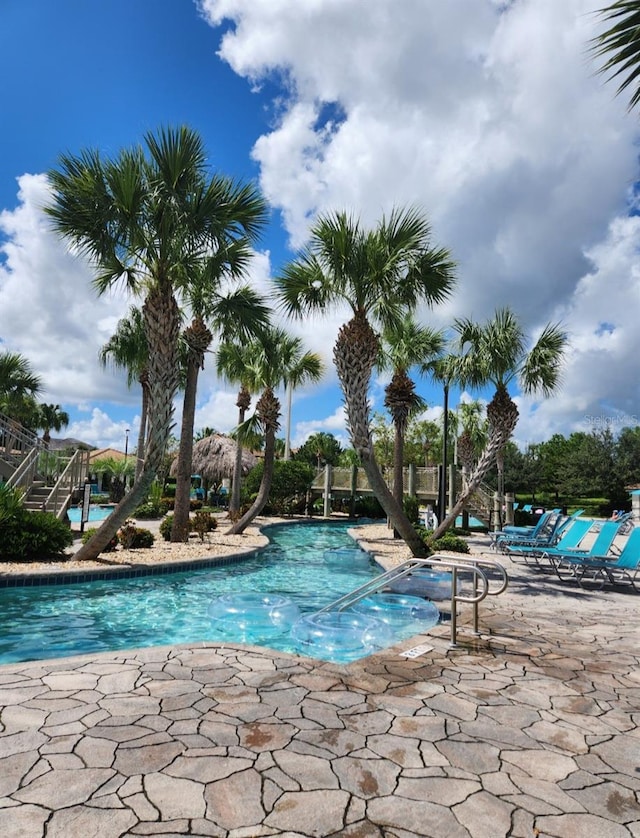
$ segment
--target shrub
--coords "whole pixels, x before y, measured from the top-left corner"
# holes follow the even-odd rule
[[[416,496],[408,495],[404,497],[403,504],[403,508],[406,515],[410,522],[414,524],[418,523],[419,519],[419,503]]]
[[[158,502],[152,501],[147,501],[146,503],[142,504],[134,510],[133,517],[139,519],[153,519],[160,518],[168,512],[169,508],[162,499]]]
[[[105,553],[115,551],[119,542],[118,536],[116,533],[107,545],[101,552]],[[97,532],[97,528],[91,528],[86,530],[82,533],[81,540],[82,544],[86,544],[93,535]]]
[[[217,525],[217,521],[208,510],[197,510],[192,521],[190,529],[195,532],[200,536],[201,541],[204,541],[205,534],[216,529]]]
[[[190,498],[190,508],[191,512],[199,510],[203,507],[203,501],[199,499]]]
[[[166,507],[166,510],[169,511],[174,509],[175,501],[175,497],[166,495],[161,498],[160,502],[162,506]]]
[[[137,527],[130,521],[126,521],[119,531],[118,536],[121,544],[124,549],[131,549],[148,548],[152,547],[155,540],[153,533],[148,529]]]
[[[64,554],[65,549],[73,544],[73,536],[68,525],[51,513],[45,512],[30,512],[21,507],[13,516],[0,519],[0,561],[27,561],[55,559]]]
[[[302,501],[302,509],[304,509],[304,501],[315,475],[315,469],[309,464],[304,462],[292,460],[275,460],[274,465],[274,472],[267,505],[263,511],[267,514],[282,514],[296,505],[299,499]],[[247,475],[243,483],[243,500],[246,501],[255,496],[259,489],[264,469],[264,462],[259,462]]]
[[[171,541],[171,532],[173,524],[173,515],[168,513],[162,521],[159,528],[159,532],[165,541]]]
[[[462,538],[452,533],[445,533],[442,537],[433,542],[432,546],[435,551],[448,551],[462,553],[470,553],[467,542]]]

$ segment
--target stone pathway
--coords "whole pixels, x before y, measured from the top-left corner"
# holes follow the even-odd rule
[[[459,649],[450,650],[447,624],[396,648],[345,667],[248,647],[165,647],[0,667],[0,837],[5,838],[110,838],[147,835],[240,838],[277,835],[358,838],[620,838],[640,835],[640,597],[620,591],[583,592],[519,566],[512,566],[509,592],[481,606],[482,638],[475,639],[462,627]],[[398,653],[422,642],[433,649],[411,660]]]

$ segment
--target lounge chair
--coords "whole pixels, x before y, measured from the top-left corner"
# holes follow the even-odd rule
[[[543,514],[535,525],[530,527],[523,527],[507,526],[501,530],[490,533],[491,546],[495,549],[499,540],[506,539],[514,539],[521,538],[534,539],[541,535],[545,527],[549,523],[552,514],[549,512]]]
[[[545,566],[549,564],[546,558],[550,552],[560,555],[576,550],[594,525],[593,519],[582,519],[578,518],[571,521],[569,525],[561,532],[555,545],[553,546],[526,545],[509,543],[504,545],[503,552],[516,562],[522,561],[526,564],[542,568],[541,559]],[[610,538],[612,542],[618,528],[616,524],[615,531]]]
[[[630,585],[636,592],[640,592],[640,580],[638,576],[640,569],[640,526],[632,530],[618,557],[591,554],[585,555],[578,555],[548,556],[555,572],[562,581],[576,581],[581,587],[600,589],[608,582],[614,585]],[[606,522],[614,524],[618,522]]]
[[[581,509],[575,512],[570,516],[564,518],[559,514],[549,513],[550,517],[545,523],[540,533],[533,536],[517,536],[509,537],[509,534],[503,536],[499,534],[496,540],[496,548],[506,552],[507,546],[514,546],[543,548],[555,546],[562,535],[568,528],[585,510]]]

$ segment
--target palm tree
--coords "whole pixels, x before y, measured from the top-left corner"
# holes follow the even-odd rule
[[[246,419],[246,415],[251,403],[251,393],[248,385],[251,378],[251,354],[253,346],[233,340],[227,340],[220,344],[216,358],[216,367],[219,375],[228,382],[240,384],[236,404],[238,408],[238,428],[242,428]],[[239,432],[236,436],[237,448],[233,474],[231,495],[229,503],[229,514],[232,520],[238,516],[240,505],[240,495],[242,471],[242,462],[244,438]]]
[[[266,329],[249,345],[250,366],[247,372],[247,385],[254,391],[263,390],[256,406],[254,421],[261,427],[264,437],[264,468],[259,491],[251,507],[229,530],[229,534],[240,534],[262,510],[268,498],[273,476],[276,444],[276,434],[280,426],[280,403],[274,392],[278,386],[296,388],[307,382],[319,382],[323,372],[323,363],[316,353],[304,352],[300,338],[290,336],[283,329],[271,327]]]
[[[632,91],[628,109],[634,108],[640,101],[640,84],[638,80],[640,75],[640,0],[618,0],[597,12],[605,21],[610,22],[610,27],[591,41],[591,53],[598,58],[605,57],[606,61],[600,68],[599,73],[608,74],[608,80],[621,79],[616,94],[620,94],[630,86]]]
[[[76,554],[77,559],[94,559],[145,495],[161,465],[172,425],[173,400],[178,384],[178,342],[180,330],[179,300],[208,256],[229,246],[232,241],[258,233],[264,216],[248,213],[232,199],[237,188],[225,177],[209,174],[204,144],[198,134],[185,126],[145,134],[145,146],[124,150],[112,159],[103,159],[97,151],[87,150],[76,156],[62,155],[57,169],[48,173],[53,198],[47,209],[55,230],[94,265],[94,287],[100,295],[118,283],[144,300],[142,308],[144,326],[149,348],[149,427],[143,470],[132,488],[92,538]]]
[[[457,440],[457,451],[459,460],[462,464],[463,488],[466,484],[468,477],[471,473],[477,456],[483,449],[487,440],[487,434],[486,423],[483,418],[484,412],[482,404],[478,401],[474,401],[459,404],[459,420],[460,430]]]
[[[496,311],[492,319],[482,326],[468,319],[457,320],[455,324],[461,351],[456,368],[457,375],[461,383],[474,389],[491,384],[495,387],[495,394],[487,407],[488,441],[472,475],[449,515],[441,521],[432,538],[438,538],[450,526],[493,462],[503,449],[515,429],[518,418],[518,409],[507,389],[510,383],[517,381],[522,392],[529,395],[539,393],[547,399],[559,385],[563,358],[568,340],[566,332],[557,324],[547,324],[533,347],[527,351],[527,338],[516,317],[507,307]]]
[[[239,240],[231,243],[230,247],[215,254],[208,258],[189,289],[189,303],[194,316],[192,322],[182,333],[187,350],[186,372],[180,440],[176,473],[176,492],[171,539],[173,543],[187,540],[189,534],[190,498],[194,428],[198,379],[200,370],[204,368],[205,355],[213,340],[214,334],[207,325],[207,320],[223,339],[232,334],[243,340],[249,339],[268,323],[269,311],[258,294],[247,285],[224,294],[220,292],[224,279],[241,277],[246,270],[250,256],[249,240]],[[235,196],[238,202],[253,203],[254,211],[259,214],[264,210],[262,200],[245,189],[244,194]],[[245,216],[250,209],[244,208]]]
[[[334,359],[344,398],[351,441],[360,459],[372,489],[395,528],[416,556],[425,555],[425,546],[387,486],[376,462],[371,438],[368,393],[372,371],[379,358],[380,338],[373,326],[383,329],[395,326],[422,301],[432,305],[447,299],[454,285],[454,267],[447,249],[430,247],[430,227],[424,216],[416,210],[393,211],[371,230],[364,230],[359,222],[343,212],[321,216],[312,227],[309,244],[276,282],[282,306],[289,315],[303,317],[310,313],[326,313],[330,308],[346,305],[351,309],[352,317],[339,331],[334,348]]]
[[[70,419],[69,415],[66,411],[62,410],[58,404],[43,404],[38,405],[38,427],[44,430],[43,439],[44,444],[48,447],[50,442],[50,430],[53,429],[58,432],[64,427],[68,426]]]
[[[115,332],[99,352],[100,363],[105,367],[110,361],[115,367],[127,369],[127,384],[130,388],[136,379],[140,384],[142,393],[140,425],[136,451],[135,481],[139,478],[143,468],[148,417],[149,387],[148,377],[149,349],[145,332],[142,310],[131,305],[128,316],[118,321]]]
[[[378,365],[382,369],[392,368],[393,372],[392,378],[385,390],[385,404],[392,418],[395,430],[394,445],[394,469],[393,494],[398,504],[402,507],[403,497],[404,440],[410,416],[424,407],[424,402],[415,391],[415,384],[408,374],[411,368],[418,364],[424,364],[430,359],[441,354],[444,344],[443,332],[418,325],[411,314],[407,314],[397,326],[386,328],[382,335],[382,350]]]
[[[20,412],[25,400],[32,402],[42,389],[42,381],[33,371],[29,362],[22,354],[5,351],[0,356],[0,411],[9,414]]]

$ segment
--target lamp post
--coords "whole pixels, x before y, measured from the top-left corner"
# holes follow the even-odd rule
[[[128,446],[130,430],[128,427],[125,431],[125,445],[124,458],[124,462],[126,465],[128,454]]]
[[[448,409],[449,381],[445,380],[443,386],[444,405],[443,422],[442,466],[441,466],[438,497],[438,508],[437,515],[439,524],[443,521],[446,514],[447,482],[448,435],[449,430]]]

